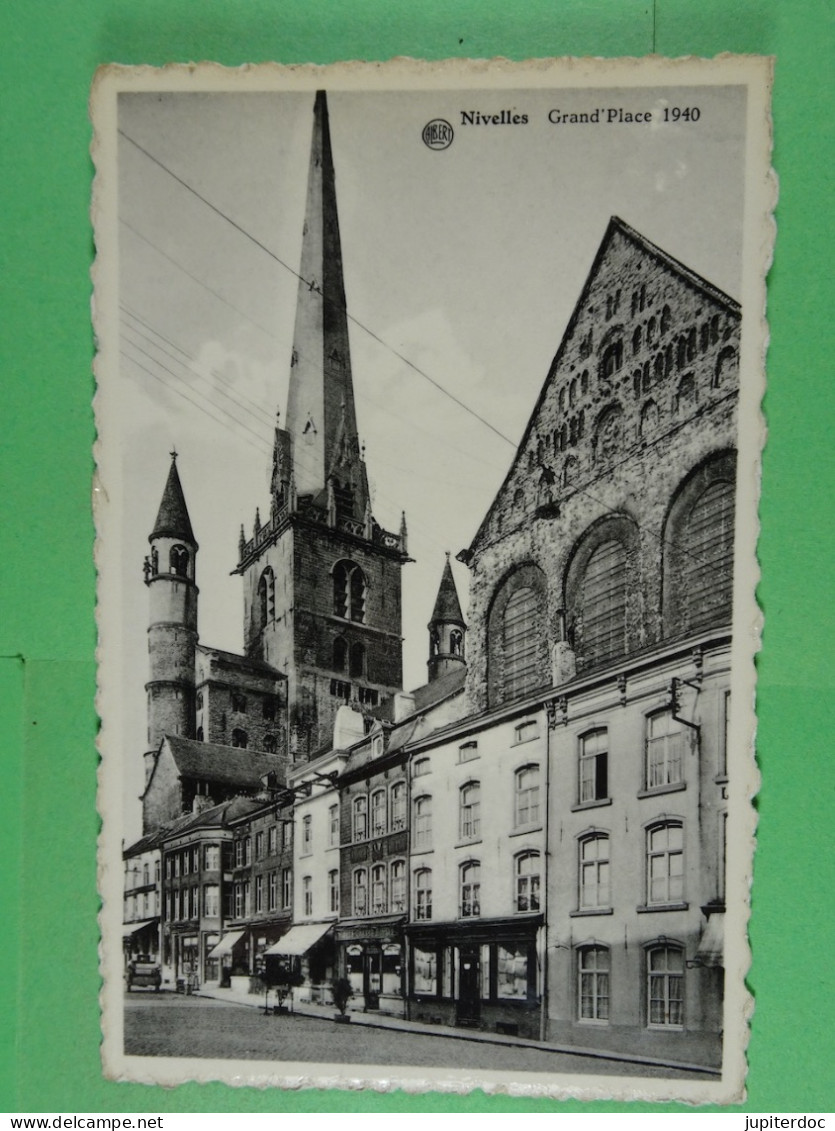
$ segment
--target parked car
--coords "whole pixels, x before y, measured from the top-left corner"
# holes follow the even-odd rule
[[[136,986],[153,987],[155,991],[159,991],[162,981],[161,969],[159,965],[140,955],[140,959],[133,960],[128,964],[126,975],[126,982],[128,993]]]

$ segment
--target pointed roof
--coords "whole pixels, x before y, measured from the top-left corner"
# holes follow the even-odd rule
[[[441,623],[456,623],[466,628],[466,623],[463,618],[454,578],[452,572],[449,552],[447,552],[443,573],[430,624]]]
[[[180,539],[188,542],[196,547],[196,544],[176,464],[177,452],[171,452],[172,460],[155,524],[148,541],[160,536]]]
[[[285,428],[292,441],[295,484],[298,495],[317,495],[324,487],[334,465],[351,474],[355,489],[363,490],[351,367],[346,302],[334,172],[326,95],[322,90],[315,97],[314,116],[287,411]],[[362,513],[365,499],[359,499],[357,513]]]

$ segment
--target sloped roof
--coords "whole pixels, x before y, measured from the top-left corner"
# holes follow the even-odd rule
[[[197,651],[210,658],[216,658],[224,664],[261,675],[270,677],[278,681],[287,681],[287,675],[258,658],[249,657],[201,643],[197,645]]]
[[[195,540],[176,464],[176,454],[172,454],[172,460],[155,524],[149,540],[162,536],[186,540],[196,547]]]
[[[196,741],[175,736],[166,736],[165,741],[170,749],[178,771],[181,777],[198,778],[202,781],[223,783],[245,789],[257,788],[261,783],[262,776],[271,772],[276,774],[281,783],[285,782],[285,760],[280,756],[252,750]]]
[[[430,623],[440,622],[457,623],[466,628],[462,613],[450,562],[450,555],[447,553],[441,581]]]
[[[160,835],[160,840],[165,840],[201,828],[210,828],[225,827],[232,821],[248,814],[263,806],[263,801],[243,796],[236,796],[221,803],[196,813],[189,814],[168,826]]]
[[[426,711],[462,689],[466,679],[466,669],[464,665],[460,666],[419,687],[408,692],[415,700],[415,714]],[[386,723],[391,724],[394,717],[395,700],[393,696],[382,702],[374,712],[375,717]]]
[[[123,849],[123,858],[135,856],[158,847],[161,841],[163,830],[159,829],[145,835],[129,846]]]

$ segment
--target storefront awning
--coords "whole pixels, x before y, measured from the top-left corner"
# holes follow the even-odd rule
[[[695,964],[705,967],[722,967],[724,963],[724,912],[713,912],[708,919],[696,955]]]
[[[208,954],[208,958],[217,958],[225,956],[231,953],[233,949],[243,936],[245,932],[241,930],[227,933],[221,939]]]
[[[302,924],[291,927],[285,936],[266,950],[265,955],[301,956],[305,954],[330,931],[333,925],[332,923],[316,923],[314,924]]]
[[[124,924],[123,927],[123,938],[129,938],[150,927],[158,925],[159,920],[157,917],[146,921]]]

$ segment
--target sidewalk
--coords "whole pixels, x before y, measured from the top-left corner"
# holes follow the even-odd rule
[[[561,1044],[471,1029],[424,1023],[378,1013],[359,1012],[350,1012],[351,1023],[377,1028],[497,1045],[509,1045],[616,1062],[645,1065],[651,1067],[697,1072],[706,1077],[719,1077],[719,1070],[698,1064],[601,1050],[578,1046]],[[194,995],[264,1010],[264,996],[211,987],[203,987]],[[332,1022],[335,1007],[295,1002],[289,1014],[318,1018]],[[270,994],[270,1011],[275,998]]]

